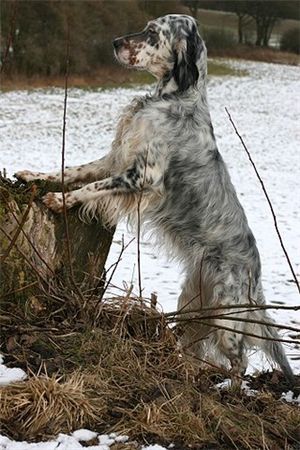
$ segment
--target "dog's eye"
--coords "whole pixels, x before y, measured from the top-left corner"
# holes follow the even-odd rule
[[[156,35],[157,33],[157,31],[155,29],[151,28],[148,29],[148,34],[152,35]]]

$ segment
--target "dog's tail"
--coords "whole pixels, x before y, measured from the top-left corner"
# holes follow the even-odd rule
[[[289,363],[278,333],[275,326],[271,325],[274,323],[270,316],[264,311],[259,311],[255,313],[255,314],[258,321],[267,323],[267,325],[261,324],[256,324],[254,334],[260,335],[262,337],[256,343],[265,353],[269,357],[279,366],[289,382],[293,385],[295,381],[294,375],[291,367]]]

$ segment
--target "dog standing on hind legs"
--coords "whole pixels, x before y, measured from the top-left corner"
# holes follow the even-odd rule
[[[81,214],[86,217],[100,216],[109,224],[116,224],[121,217],[127,217],[134,223],[139,206],[142,222],[154,228],[171,253],[180,259],[185,269],[186,277],[178,304],[178,309],[184,312],[184,317],[190,319],[185,322],[182,343],[189,351],[201,358],[207,348],[216,348],[219,354],[230,362],[233,374],[241,376],[247,368],[246,349],[257,345],[280,367],[289,380],[293,380],[293,374],[272,321],[264,310],[242,313],[236,306],[249,303],[249,299],[259,306],[265,303],[261,282],[261,271],[259,254],[245,215],[216,144],[207,101],[206,88],[207,62],[205,45],[198,32],[197,25],[192,17],[180,15],[168,15],[149,22],[144,31],[115,39],[113,43],[117,60],[126,67],[150,71],[158,80],[154,95],[134,99],[124,112],[118,124],[111,151],[101,159],[85,165],[65,169],[65,184],[80,183],[85,185],[66,194],[66,208],[81,204]],[[229,312],[246,321],[207,319],[205,327],[193,320],[193,312],[202,308],[224,306],[224,314]],[[17,178],[26,181],[38,179],[61,181],[61,172],[47,174],[22,171],[16,174]],[[62,194],[49,192],[44,198],[44,203],[55,212],[61,212],[63,207]],[[267,324],[255,324],[247,322],[250,318]],[[221,309],[214,314],[221,314]]]

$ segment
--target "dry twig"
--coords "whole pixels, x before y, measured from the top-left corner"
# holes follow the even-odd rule
[[[65,166],[65,145],[66,125],[67,109],[68,87],[69,68],[70,58],[70,40],[69,25],[68,28],[67,34],[66,53],[66,64],[65,77],[64,100],[63,120],[62,139],[61,164],[62,195],[63,205],[63,214],[66,237],[67,249],[69,263],[70,275],[70,279],[74,288],[82,301],[82,305],[85,306],[86,300],[83,295],[75,280],[72,259],[70,239],[65,196],[65,172],[64,174]]]
[[[227,108],[225,107],[226,112],[232,125],[244,148],[246,152],[252,166],[259,181],[270,208],[276,232],[280,242],[280,244],[286,258],[294,280],[300,294],[300,286],[296,275],[289,256],[287,251],[284,245],[282,237],[278,227],[277,218],[271,201],[263,181],[253,160],[249,151],[242,137],[238,131],[236,126]]]
[[[31,186],[31,195],[26,209],[23,215],[21,220],[18,225],[17,229],[6,250],[2,256],[1,254],[1,261],[3,262],[8,256],[10,252],[14,246],[19,236],[28,217],[30,209],[31,209],[34,198],[36,194],[36,185]],[[6,201],[5,197],[3,195],[3,197]]]

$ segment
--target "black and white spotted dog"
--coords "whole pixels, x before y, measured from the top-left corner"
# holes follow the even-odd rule
[[[154,95],[135,99],[125,110],[118,124],[111,151],[101,159],[85,165],[65,169],[65,183],[81,183],[85,186],[66,194],[66,205],[68,209],[77,204],[82,204],[82,214],[92,217],[99,214],[109,224],[115,224],[124,215],[134,220],[139,204],[142,221],[151,225],[173,255],[180,259],[185,268],[186,278],[177,307],[190,318],[184,326],[182,341],[185,348],[202,358],[206,350],[214,348],[231,363],[233,374],[243,374],[247,366],[246,348],[260,346],[269,357],[280,366],[286,376],[292,379],[292,372],[271,319],[263,310],[241,313],[236,308],[229,310],[227,306],[253,303],[260,305],[265,303],[261,281],[260,259],[254,238],[222,158],[217,148],[207,102],[206,85],[207,62],[205,45],[198,33],[194,19],[188,16],[169,15],[150,21],[142,32],[115,39],[113,43],[117,60],[127,67],[150,71],[158,80]],[[246,321],[214,319],[207,318],[205,325],[193,320],[193,312],[203,309],[203,317],[211,315],[205,308],[224,305],[225,309],[218,310],[214,314],[231,313],[227,318],[233,317],[260,321],[268,324],[255,324]],[[61,180],[61,172],[47,174],[22,171],[15,175],[25,181],[40,179]],[[45,204],[54,211],[62,212],[62,194],[49,192],[44,199]]]

